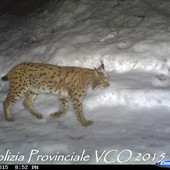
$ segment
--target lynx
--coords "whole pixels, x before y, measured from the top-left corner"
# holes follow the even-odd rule
[[[7,96],[3,104],[4,111],[5,115],[5,119],[8,121],[15,121],[10,111],[11,107],[18,101],[23,97],[25,97],[23,104],[26,109],[33,115],[37,118],[42,119],[43,115],[34,109],[32,105],[34,100],[35,100],[39,93],[48,93],[59,94],[60,111],[50,114],[50,118],[57,119],[62,116],[67,112],[69,99],[71,100],[77,118],[81,125],[86,126],[92,125],[94,121],[88,120],[84,117],[82,103],[88,87],[91,86],[93,89],[98,86],[105,87],[110,86],[109,80],[104,70],[104,65],[101,61],[101,65],[97,68],[92,69],[86,68],[66,66],[61,66],[49,64],[28,62],[26,63],[22,63],[16,66],[12,69],[9,72],[6,76],[2,77],[2,81],[9,81],[9,91]]]

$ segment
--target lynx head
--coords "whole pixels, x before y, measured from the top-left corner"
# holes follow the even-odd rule
[[[108,76],[106,74],[103,62],[101,62],[101,66],[100,64],[99,68],[95,69],[97,68],[94,68],[93,83],[92,87],[93,89],[97,87],[98,86],[102,87],[103,88],[108,87],[110,84]]]

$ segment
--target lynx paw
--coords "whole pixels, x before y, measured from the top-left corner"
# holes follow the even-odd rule
[[[42,119],[43,117],[43,115],[41,114],[37,114],[33,116],[37,117],[35,118]]]
[[[50,113],[50,118],[54,119],[58,119],[62,114],[62,112],[56,112],[51,114]]]
[[[5,119],[9,122],[14,122],[16,120],[12,117],[5,117]]]
[[[82,126],[87,127],[93,124],[95,122],[88,120],[90,121],[85,121],[81,122]]]

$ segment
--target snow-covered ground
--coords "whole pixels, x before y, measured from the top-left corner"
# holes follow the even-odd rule
[[[16,164],[20,163],[37,164],[57,164],[61,163],[74,164],[105,164],[109,163],[114,164],[154,164],[159,161],[170,159],[170,146],[169,142],[170,126],[170,78],[169,74],[170,64],[170,0],[101,0],[64,0],[62,1],[53,1],[37,12],[25,18],[20,18],[13,16],[5,15],[0,17],[0,78],[4,75],[14,66],[22,62],[28,61],[50,63],[60,65],[76,66],[92,68],[100,66],[100,59],[104,62],[106,70],[109,76],[111,85],[105,89],[97,89],[93,91],[89,89],[83,103],[85,118],[95,121],[93,125],[88,127],[82,127],[77,120],[70,102],[68,114],[58,120],[49,120],[49,114],[59,109],[58,101],[58,97],[54,95],[40,94],[34,105],[44,116],[43,120],[36,119],[27,112],[22,105],[23,100],[16,104],[12,109],[16,121],[11,123],[4,120],[2,104],[8,92],[8,82],[0,82],[0,164]]]

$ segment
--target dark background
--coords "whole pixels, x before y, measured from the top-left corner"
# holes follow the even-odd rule
[[[41,8],[46,3],[50,3],[48,2],[53,0],[0,0],[0,15],[8,14],[20,16],[25,16]]]

